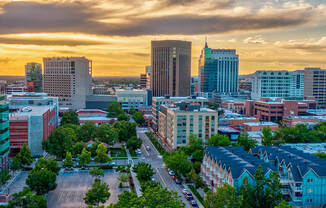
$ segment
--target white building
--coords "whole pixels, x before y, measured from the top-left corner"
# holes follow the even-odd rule
[[[86,107],[86,96],[91,94],[92,68],[92,61],[87,59],[84,57],[53,57],[49,58],[43,58],[44,66],[44,78],[43,80],[44,92],[48,93],[49,96],[54,96],[59,97],[59,101],[60,107],[67,107],[74,110],[80,109]]]
[[[165,143],[169,149],[176,149],[181,146],[187,145],[190,141],[188,139],[190,135],[197,135],[199,139],[202,139],[204,143],[208,143],[208,138],[213,135],[218,133],[218,112],[207,108],[201,108],[199,103],[194,104],[182,102],[175,104],[166,104],[161,106],[159,113],[159,123],[158,132],[161,139]]]
[[[148,89],[140,90],[132,90],[118,89],[120,90],[116,90],[117,100],[117,101],[121,103],[122,109],[126,110],[130,110],[132,108],[137,109],[140,107],[147,107],[152,105],[152,91]]]
[[[287,71],[256,71],[253,76],[251,98],[255,100],[259,100],[261,98],[267,98],[265,97],[273,98],[277,97],[282,98],[304,98],[304,71],[295,71],[291,72]]]

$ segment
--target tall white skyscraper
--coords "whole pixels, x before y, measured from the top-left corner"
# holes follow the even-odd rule
[[[239,61],[238,56],[235,49],[209,49],[206,42],[205,47],[202,51],[199,61],[198,76],[198,89],[200,93],[207,93],[210,98],[211,93],[214,92],[220,94],[232,94],[238,92],[238,73]]]
[[[86,96],[91,94],[92,70],[92,61],[87,59],[84,57],[53,57],[49,58],[43,58],[44,72],[43,87],[44,85],[44,92],[51,96],[59,97],[59,103],[60,107],[67,107],[74,110],[84,108],[86,107]]]

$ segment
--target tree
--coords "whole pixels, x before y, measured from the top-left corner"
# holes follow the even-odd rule
[[[96,178],[98,179],[102,177],[104,177],[104,170],[98,167],[94,167],[93,169],[89,171],[90,175],[91,175]]]
[[[202,187],[203,183],[201,178],[199,174],[197,173],[196,173],[195,169],[191,169],[190,173],[189,174],[191,181],[195,184],[196,188]]]
[[[225,135],[218,134],[216,135],[211,136],[208,140],[208,146],[230,146],[231,144],[230,139]]]
[[[99,206],[100,203],[104,203],[108,200],[110,196],[109,187],[106,183],[101,183],[101,181],[99,180],[95,180],[93,184],[91,189],[89,189],[85,196],[84,200],[87,205]]]
[[[97,136],[100,140],[100,141],[105,143],[111,145],[118,141],[118,133],[117,129],[111,127],[107,124],[103,124],[98,127],[97,128]]]
[[[36,195],[32,192],[30,188],[26,187],[20,192],[12,194],[12,198],[9,202],[8,208],[12,208],[20,207],[25,208],[47,208],[47,202],[44,196],[42,195]]]
[[[26,180],[26,184],[34,191],[38,194],[36,195],[42,195],[47,193],[50,191],[55,189],[57,185],[56,182],[56,174],[53,172],[49,170],[45,169],[34,169],[30,171]]]
[[[124,208],[128,207],[133,208],[144,208],[142,199],[137,197],[137,196],[135,193],[127,191],[124,191],[123,193],[118,196],[119,201],[115,204],[111,204],[106,208]]]
[[[89,146],[87,146],[87,150],[91,152],[91,156],[94,157],[96,156],[96,151],[98,147],[99,143],[100,144],[102,143],[98,141],[95,141],[94,143]]]
[[[148,181],[152,178],[150,177],[153,176],[154,172],[150,164],[142,162],[141,162],[137,164],[133,167],[133,170],[137,175],[138,180],[141,181]]]
[[[1,168],[0,177],[0,184],[2,185],[6,183],[11,177],[11,175],[9,173],[9,169],[7,168],[3,168],[2,170]]]
[[[122,113],[117,116],[118,121],[128,121],[131,119],[124,113]]]
[[[126,142],[128,148],[132,150],[135,150],[141,147],[142,143],[142,140],[138,138],[135,136],[132,137],[127,140],[127,144]]]
[[[191,156],[192,160],[197,161],[202,161],[204,153],[203,141],[200,139],[195,135],[190,135],[188,139],[189,140],[189,144],[184,148],[184,152],[188,155]]]
[[[262,207],[266,207],[265,204],[265,188],[264,188],[266,183],[264,173],[262,167],[263,166],[259,166],[256,171],[255,175],[254,176],[256,183],[253,192],[253,197],[255,200],[254,207],[258,207],[256,208]]]
[[[79,164],[83,167],[91,161],[91,153],[84,148],[82,151],[82,153],[78,155],[78,156],[80,160],[79,159]]]
[[[65,112],[62,117],[61,122],[62,127],[63,125],[70,124],[79,125],[79,121],[78,114],[76,112],[72,112],[73,111],[69,112]]]
[[[74,157],[76,157],[80,154],[81,154],[82,151],[85,147],[86,149],[86,144],[83,142],[78,142],[73,144],[71,152]]]
[[[104,163],[111,162],[112,160],[112,158],[107,154],[107,150],[106,146],[102,143],[100,143],[97,148],[96,153],[95,162],[100,163]]]
[[[120,114],[124,113],[124,111],[123,111],[121,106],[120,103],[119,103],[115,101],[111,103],[107,108],[107,113],[108,111],[107,117],[115,118]]]
[[[118,179],[122,184],[126,183],[130,181],[129,175],[127,174],[119,174]]]
[[[315,154],[318,158],[325,159],[326,161],[326,153],[322,152],[318,152],[320,153],[315,153]]]
[[[60,168],[57,161],[53,159],[51,159],[39,158],[33,170],[35,169],[37,170],[46,169],[56,174],[57,176],[60,170]]]
[[[262,137],[262,144],[266,146],[271,146],[272,144],[272,131],[270,127],[264,127],[262,131],[263,136]]]
[[[85,122],[80,128],[78,132],[77,133],[77,137],[79,141],[87,142],[95,138],[96,136],[96,128],[97,128],[94,122]]]
[[[115,122],[113,125],[114,128],[117,129],[119,141],[126,141],[133,136],[137,136],[136,131],[136,124],[134,122],[124,121],[117,121],[119,122]]]
[[[268,179],[266,179],[266,183],[265,196],[266,200],[265,200],[267,208],[273,208],[282,201],[281,185],[279,177],[279,175],[277,172],[273,171]]]
[[[144,124],[145,120],[142,113],[140,112],[134,112],[133,114],[133,118],[137,124],[141,125]]]
[[[257,143],[256,141],[250,138],[248,133],[245,131],[244,131],[239,134],[237,143],[244,148],[244,150],[248,151],[253,148],[256,147]]]
[[[73,129],[61,126],[56,129],[57,130],[52,131],[50,135],[47,140],[44,140],[42,144],[44,150],[45,150],[49,153],[55,155],[60,158],[64,158],[66,153],[67,152],[71,152],[73,144],[73,141],[77,140],[76,139],[76,135]]]
[[[241,208],[250,208],[254,206],[253,191],[253,187],[250,185],[247,177],[245,177],[243,181],[242,185],[240,189],[240,194],[242,197]]]
[[[21,168],[21,164],[20,160],[16,157],[14,157],[10,165],[10,169],[14,171],[15,171]]]
[[[207,193],[205,201],[204,200],[205,207],[210,208],[222,207],[233,208],[239,208],[241,204],[241,197],[237,196],[236,189],[228,184],[224,184],[222,187],[218,188],[216,194],[214,194],[211,192],[210,191]]]
[[[168,168],[169,168],[177,173],[182,173],[180,174],[186,175],[191,169],[191,163],[187,158],[186,154],[182,151],[176,151],[168,153],[164,158],[164,161]]]
[[[274,207],[277,208],[292,208],[292,206],[285,201],[283,200],[282,199],[281,203],[280,203],[276,206]]]
[[[71,168],[74,164],[74,160],[73,162],[72,156],[70,152],[67,152],[66,155],[66,157],[64,161],[63,162],[64,167]]]
[[[16,155],[16,158],[20,161],[21,165],[31,165],[33,161],[32,156],[31,150],[30,149],[26,143],[24,143],[21,149],[20,148],[20,152]]]

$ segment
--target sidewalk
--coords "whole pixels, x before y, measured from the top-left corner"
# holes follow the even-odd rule
[[[128,163],[129,161],[131,165],[131,169],[130,170],[134,185],[137,196],[142,196],[142,193],[140,189],[141,189],[140,183],[137,178],[136,175],[137,174],[132,171],[134,164],[133,160],[130,154],[128,149],[126,149],[127,154],[128,158]]]
[[[11,172],[10,173],[12,177],[7,181],[7,183],[1,186],[0,193],[8,193],[9,188],[12,184],[13,183],[16,181],[17,177],[21,174],[22,170],[17,170],[19,171]]]

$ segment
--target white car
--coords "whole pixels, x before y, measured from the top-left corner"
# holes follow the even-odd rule
[[[169,173],[170,176],[174,176],[175,175],[174,171],[170,170]]]
[[[182,191],[182,192],[184,195],[188,193],[188,191],[185,187]]]

